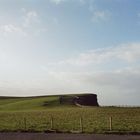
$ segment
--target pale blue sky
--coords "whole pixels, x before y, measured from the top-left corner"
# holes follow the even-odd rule
[[[0,0],[0,95],[15,96],[22,96],[39,95],[54,94],[77,93],[95,93],[98,95],[99,103],[103,105],[140,105],[139,101],[140,97],[140,33],[140,0],[35,0]]]

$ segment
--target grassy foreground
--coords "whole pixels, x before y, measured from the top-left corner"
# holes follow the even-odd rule
[[[112,117],[112,130],[120,132],[120,131],[131,132],[140,132],[140,108],[130,108],[108,107],[78,107],[69,103],[61,104],[59,102],[59,97],[57,96],[49,96],[51,97],[21,98],[0,98],[0,131],[46,131],[51,129],[56,130],[69,132],[72,131],[78,131],[80,132],[83,128],[83,132],[92,133],[103,133],[107,131],[109,131],[110,127],[109,118]]]

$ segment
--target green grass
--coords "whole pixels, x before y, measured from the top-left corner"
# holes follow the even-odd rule
[[[6,98],[7,97],[3,98],[0,98],[0,111],[20,111],[35,110],[39,110],[46,109],[54,107],[62,107],[73,106],[71,102],[67,102],[68,97],[69,98],[73,97],[75,95],[68,95],[70,96],[66,96],[64,100],[65,100],[67,101],[63,101],[66,102],[60,105],[59,98],[59,96],[49,96],[31,97],[15,98],[13,97],[9,98],[10,97]]]
[[[61,131],[80,131],[81,129],[79,123],[80,123],[80,119],[82,116],[83,127],[83,131],[87,133],[104,133],[105,131],[109,131],[109,118],[111,115],[113,120],[112,123],[112,127],[113,131],[117,131],[118,132],[122,131],[131,132],[140,132],[140,108],[130,108],[108,107],[78,107],[68,103],[60,105],[58,96],[47,96],[49,97],[23,98],[0,98],[0,131],[16,131],[20,130],[25,131],[25,130],[29,131],[43,131],[50,130],[51,128],[51,119],[53,116],[53,129],[55,129]]]

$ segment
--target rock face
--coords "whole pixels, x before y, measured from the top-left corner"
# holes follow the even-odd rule
[[[75,104],[77,104],[85,106],[99,106],[97,99],[97,95],[95,94],[88,94],[86,95],[85,93],[84,95],[76,96],[74,100],[75,100]]]
[[[97,95],[95,94],[78,94],[80,95],[76,94],[78,95],[63,95],[59,97],[59,100],[60,104],[67,104],[71,105],[84,106],[99,106],[97,99]]]

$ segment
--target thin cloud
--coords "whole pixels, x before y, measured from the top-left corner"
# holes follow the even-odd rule
[[[57,64],[61,65],[66,64],[68,64],[80,66],[85,66],[93,64],[96,64],[109,63],[115,60],[115,61],[127,63],[132,63],[140,61],[140,43],[130,43],[128,44],[123,44],[109,48],[104,48],[100,49],[90,50],[87,52],[81,53],[77,56],[79,57],[71,58],[70,58],[66,60],[59,61]]]
[[[89,6],[89,10],[92,16],[91,17],[91,21],[94,22],[106,21],[110,19],[111,15],[111,12],[108,10],[100,10],[96,8],[95,9],[93,5],[95,5],[93,0],[88,1],[84,0],[77,0],[76,2],[78,2],[83,5],[88,4]],[[76,1],[74,0],[50,0],[51,2],[57,5],[62,4],[60,3],[71,1],[69,2],[74,2]]]
[[[36,11],[28,11],[24,10],[24,13],[25,15],[23,19],[24,19],[23,24],[24,27],[28,27],[33,25],[31,24],[38,23],[40,22],[38,14]]]
[[[14,34],[15,35],[28,36],[28,34],[39,34],[43,32],[46,32],[47,31],[46,27],[43,27],[41,23],[41,19],[39,17],[38,13],[36,11],[32,10],[28,10],[24,8],[21,9],[21,10],[23,13],[23,15],[21,15],[22,19],[23,20],[18,23],[11,21],[11,23],[5,24],[0,25],[0,31],[2,35],[7,36]],[[19,20],[18,17],[17,20]]]
[[[12,24],[4,24],[6,25],[1,25],[0,28],[0,32],[5,36],[10,35],[8,34],[16,33],[22,35],[24,35],[25,37],[26,33],[22,28],[22,27]]]
[[[93,0],[89,1],[88,5],[89,3],[89,8],[88,9],[91,14],[91,21],[94,23],[98,22],[107,21],[111,18],[112,13],[107,9],[103,10],[105,9],[99,9],[95,2],[93,1],[95,0]]]
[[[102,11],[104,10],[101,11],[97,10],[93,12],[92,13],[91,21],[94,22],[106,21],[110,19],[111,15],[112,14],[108,11]]]

